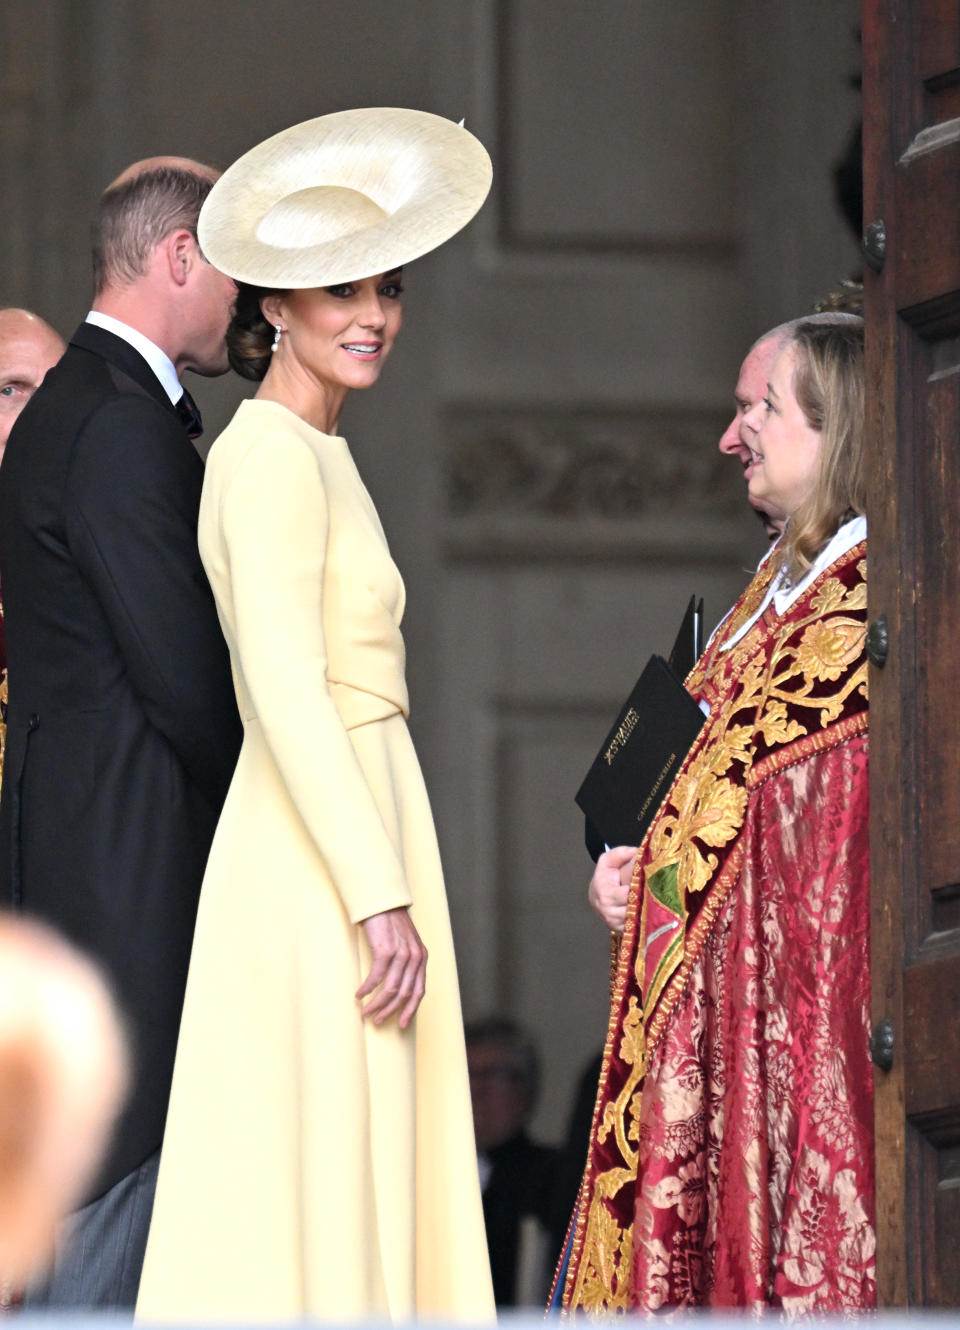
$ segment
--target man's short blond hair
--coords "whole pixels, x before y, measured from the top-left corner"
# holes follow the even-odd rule
[[[159,159],[161,164],[137,171],[124,173],[101,196],[99,211],[93,230],[93,276],[95,297],[111,286],[127,286],[143,275],[152,252],[162,239],[172,231],[183,228],[195,235],[200,210],[216,178],[216,171],[198,164],[194,167],[182,158],[175,166]]]

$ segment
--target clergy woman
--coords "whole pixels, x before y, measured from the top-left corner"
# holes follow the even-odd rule
[[[765,398],[755,409],[758,431],[746,472],[750,496],[787,514],[785,531],[685,682],[708,717],[639,849],[621,846],[601,856],[589,891],[594,905],[620,935],[608,1028],[587,1163],[553,1297],[564,1309],[596,1312],[705,1306],[831,1313],[875,1305],[872,1079],[869,1052],[869,964],[866,577],[863,459],[863,334],[860,325],[798,325],[772,368]]]

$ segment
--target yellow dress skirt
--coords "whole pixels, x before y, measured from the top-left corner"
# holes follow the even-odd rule
[[[200,519],[200,545],[232,656],[246,736],[204,878],[155,1205],[136,1315],[144,1320],[211,1321],[493,1318],[493,1305],[477,1174],[457,980],[444,886],[428,799],[407,727],[400,620],[404,589],[344,440],[318,433],[278,404],[247,402],[211,449]],[[409,1029],[363,1022],[354,993],[371,965],[360,919],[405,903],[429,951],[426,997]]]

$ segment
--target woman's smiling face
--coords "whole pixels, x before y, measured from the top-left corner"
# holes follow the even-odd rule
[[[293,290],[263,301],[265,317],[284,328],[276,356],[296,362],[297,367],[324,387],[345,390],[371,387],[377,380],[402,325],[401,268],[385,274],[329,287]]]
[[[748,484],[748,492],[752,502],[775,507],[790,517],[815,488],[818,479],[821,445],[821,433],[810,425],[794,393],[794,380],[797,362],[796,346],[788,345],[779,355],[770,372],[766,396],[751,414],[756,416],[756,434],[752,444]]]

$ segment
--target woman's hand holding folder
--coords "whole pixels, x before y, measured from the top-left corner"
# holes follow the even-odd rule
[[[622,933],[625,923],[628,893],[638,847],[618,846],[604,852],[599,856],[588,889],[588,898],[591,905],[612,932]]]

